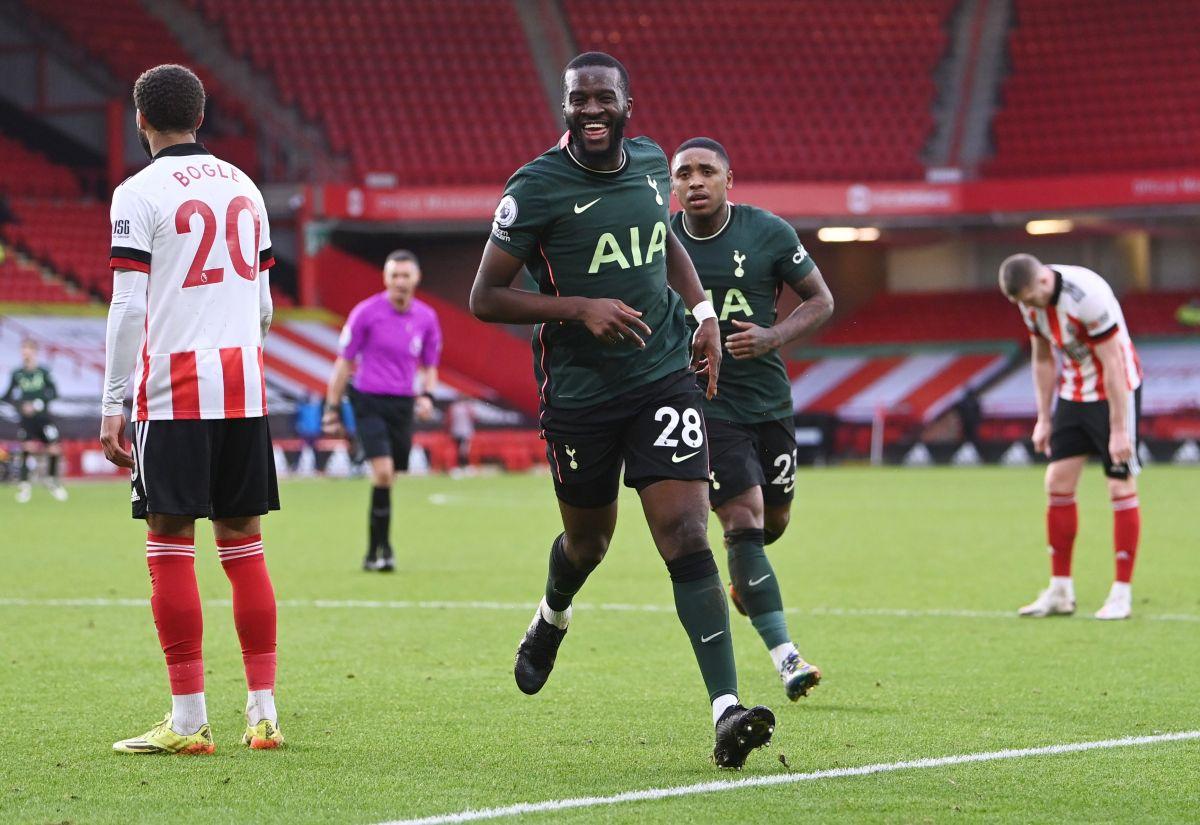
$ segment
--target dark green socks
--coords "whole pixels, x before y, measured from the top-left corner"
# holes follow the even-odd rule
[[[725,534],[730,575],[737,596],[767,648],[772,649],[790,641],[778,580],[764,550],[764,531],[760,529],[742,529],[731,531]]]
[[[674,599],[678,616],[689,637],[711,701],[721,694],[737,694],[737,677],[729,626],[726,596],[711,551],[707,549],[666,562],[673,583]]]
[[[563,547],[565,533],[560,533],[553,543],[549,560],[549,568],[545,591],[546,604],[552,610],[558,612],[565,611],[570,605],[574,596],[581,588],[596,565],[592,565],[585,568],[577,567],[567,556]]]

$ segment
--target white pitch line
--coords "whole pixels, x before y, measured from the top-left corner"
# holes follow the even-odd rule
[[[388,821],[381,825],[438,825],[504,818],[527,814],[616,805],[625,803],[722,792],[753,787],[785,785],[818,780],[863,776],[909,770],[936,768],[963,764],[1056,755],[1188,740],[1200,739],[1200,730],[1188,731],[1046,746],[975,753],[821,770],[805,773],[789,773],[733,780],[720,780],[690,785],[629,791],[608,796],[578,797],[481,809],[471,809],[453,813],[410,819]]]
[[[529,611],[535,607],[534,603],[476,600],[453,601],[433,600],[385,600],[287,599],[278,601],[278,606],[287,608],[344,609]],[[1016,612],[960,609],[851,608],[826,607],[802,608],[784,608],[787,614],[812,616],[913,618],[955,618],[1016,620]],[[117,598],[65,598],[33,599],[14,597],[0,599],[0,607],[148,607],[149,599]],[[578,610],[585,611],[652,613],[675,613],[675,607],[670,605],[615,603],[580,603],[574,605]],[[1138,614],[1139,620],[1199,623],[1200,614]],[[232,605],[229,599],[215,599],[204,602],[209,606],[224,607]]]

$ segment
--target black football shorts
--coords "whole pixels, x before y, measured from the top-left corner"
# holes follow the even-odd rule
[[[1128,416],[1133,455],[1129,463],[1114,464],[1108,453],[1108,443],[1110,435],[1110,421],[1108,401],[1077,402],[1059,398],[1053,416],[1050,444],[1052,461],[1083,455],[1096,455],[1102,459],[1106,476],[1116,479],[1126,479],[1139,473],[1141,468],[1138,458],[1138,427],[1141,414],[1141,386],[1130,395]]]
[[[790,504],[794,497],[797,455],[794,424],[791,417],[750,424],[707,418],[707,425],[710,442],[710,503],[713,508],[719,507],[752,487],[761,487],[764,503],[768,505]]]
[[[708,443],[702,411],[703,396],[691,371],[682,370],[591,407],[576,409],[542,407],[541,423],[557,497],[567,505],[590,508],[606,506],[617,498],[623,464],[625,485],[640,491],[660,480],[706,480],[708,476]]]
[[[60,439],[60,433],[50,416],[42,414],[28,417],[23,416],[19,419],[17,439],[22,442],[35,441],[48,445],[57,443]]]
[[[387,395],[366,393],[353,390],[348,394],[354,411],[356,436],[367,459],[391,456],[396,471],[407,471],[413,438],[414,398],[410,396]]]
[[[257,516],[280,508],[272,444],[267,417],[238,419],[138,421],[134,423],[132,449],[135,465],[132,475],[132,509],[134,518],[145,519],[148,514],[206,517],[214,519]]]

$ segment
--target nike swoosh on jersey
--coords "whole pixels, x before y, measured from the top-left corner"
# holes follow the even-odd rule
[[[762,582],[771,577],[771,574],[767,574],[757,579],[753,579],[749,580],[748,585],[752,587],[762,583]]]
[[[701,643],[706,643],[724,634],[724,629],[708,636],[703,636],[700,638]]]
[[[698,450],[680,457],[677,453],[672,455],[672,463],[680,463],[689,459],[700,453],[700,451]]]
[[[601,198],[598,198],[582,206],[580,206],[577,202],[574,206],[574,211],[576,214],[580,214],[584,212],[592,206],[596,204]]]

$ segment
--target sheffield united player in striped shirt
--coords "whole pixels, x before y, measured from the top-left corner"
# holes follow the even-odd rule
[[[203,117],[205,97],[201,81],[186,67],[162,64],[143,73],[133,88],[139,137],[153,162],[116,188],[111,208],[114,287],[108,323],[101,443],[110,462],[132,469],[132,516],[147,520],[147,553],[155,623],[166,658],[172,695],[172,712],[146,734],[114,744],[114,750],[130,753],[210,753],[215,749],[205,710],[201,607],[194,569],[194,520],[210,517],[222,565],[232,585],[234,620],[241,645],[249,691],[243,744],[258,750],[282,745],[274,701],[276,662],[276,603],[263,555],[259,516],[279,507],[266,407],[261,348],[272,314],[267,271],[273,264],[266,213],[260,192],[241,170],[209,153],[195,138]],[[130,371],[134,371],[133,452],[125,444],[124,401]]]
[[[1052,575],[1049,587],[1033,602],[1020,609],[1020,615],[1037,617],[1074,613],[1075,599],[1071,574],[1072,551],[1078,523],[1075,491],[1088,455],[1102,458],[1114,513],[1115,581],[1104,604],[1094,615],[1099,619],[1127,619],[1131,614],[1131,580],[1140,532],[1140,515],[1135,477],[1140,470],[1137,453],[1137,423],[1140,412],[1142,371],[1120,307],[1109,285],[1096,272],[1077,266],[1045,265],[1029,254],[1018,254],[1003,261],[999,277],[1001,291],[1020,308],[1032,340],[1032,364],[1038,415],[1032,438],[1036,449],[1050,457],[1044,485],[1048,495],[1047,526]]]

